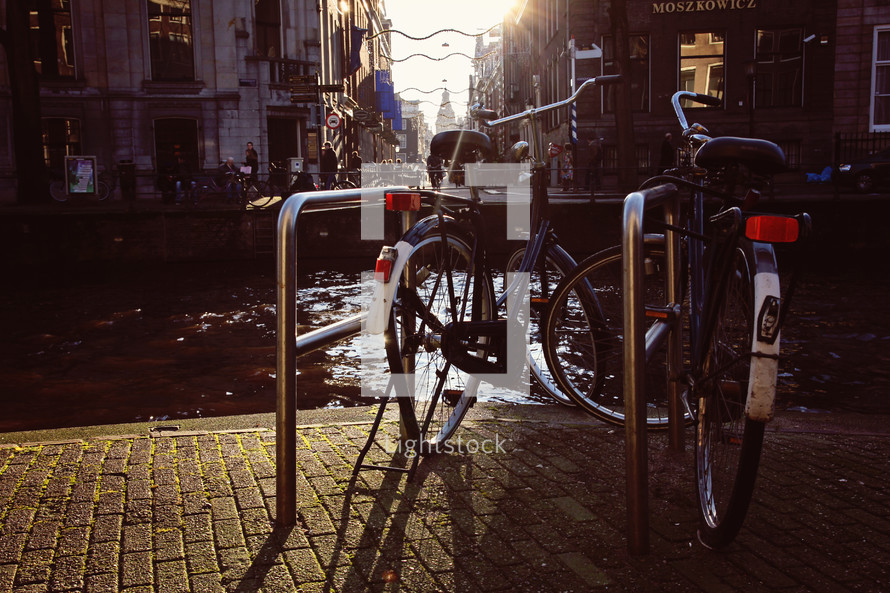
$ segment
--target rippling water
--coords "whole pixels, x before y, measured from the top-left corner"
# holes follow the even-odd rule
[[[275,411],[275,269],[272,264],[191,264],[108,269],[97,267],[54,274],[39,279],[7,277],[0,295],[2,334],[0,338],[0,431]],[[784,358],[780,378],[780,407],[818,411],[843,410],[890,413],[890,324],[881,305],[890,301],[890,281],[880,274],[822,271],[819,278],[810,276],[800,287],[783,339]],[[300,409],[360,405],[358,344],[354,338],[300,358],[297,402]],[[327,271],[300,267],[298,323],[302,332],[359,312],[361,301],[360,273],[355,262],[327,264]],[[487,396],[514,402],[546,402],[542,396],[487,391]]]

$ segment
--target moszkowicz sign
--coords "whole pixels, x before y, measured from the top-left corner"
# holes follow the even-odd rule
[[[758,0],[689,0],[685,1],[663,2],[652,2],[652,14],[663,14],[717,11],[732,10],[741,10],[758,8]]]

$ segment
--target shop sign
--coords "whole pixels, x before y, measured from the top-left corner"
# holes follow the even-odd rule
[[[689,0],[685,1],[665,2],[652,2],[652,9],[653,14],[661,14],[682,13],[753,9],[758,8],[758,0]]]

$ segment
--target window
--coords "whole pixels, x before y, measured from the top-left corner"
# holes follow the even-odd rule
[[[874,40],[872,82],[871,123],[871,131],[890,131],[890,26],[875,28]]]
[[[680,52],[679,77],[679,89],[687,91],[710,95],[722,99],[724,87],[724,52],[725,42],[723,34],[718,32],[684,32],[679,34]],[[683,108],[701,106],[700,104],[688,102]]]
[[[786,159],[786,165],[788,169],[795,170],[800,168],[801,140],[781,140],[776,143],[784,152]]]
[[[759,108],[797,106],[801,105],[802,89],[802,30],[798,28],[791,29],[757,30],[755,54],[756,67],[755,82],[755,98],[754,107]]]
[[[75,119],[57,118],[42,118],[42,140],[44,157],[47,168],[51,170],[64,171],[64,156],[82,154],[80,121]]]
[[[152,81],[175,81],[194,80],[194,60],[190,0],[148,0],[149,38],[151,61]]]
[[[256,28],[255,43],[258,56],[273,57],[282,57],[281,50],[281,16],[279,0],[256,0],[255,8]]]
[[[650,77],[649,64],[649,35],[629,35],[630,69],[630,91],[633,110],[639,112],[649,112],[649,81]],[[618,70],[617,62],[615,61],[614,44],[611,37],[605,37],[603,44],[603,68],[604,74],[616,74]],[[604,89],[604,112],[614,112],[615,90],[615,85],[606,85]]]
[[[30,40],[35,69],[42,78],[71,79],[75,78],[75,69],[71,12],[68,0],[29,0],[29,12]]]

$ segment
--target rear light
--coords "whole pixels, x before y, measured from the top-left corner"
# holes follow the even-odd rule
[[[411,192],[404,192],[400,193],[386,193],[386,209],[392,211],[416,211],[420,210],[420,194]]]
[[[799,221],[794,218],[779,216],[757,215],[747,218],[745,226],[745,236],[754,241],[773,243],[792,243],[798,240],[800,233]]]
[[[397,256],[397,250],[393,247],[384,246],[376,262],[374,279],[378,282],[388,283],[391,276],[393,266]]]

